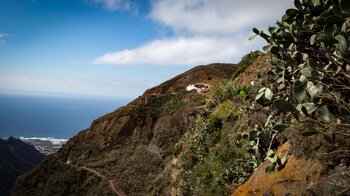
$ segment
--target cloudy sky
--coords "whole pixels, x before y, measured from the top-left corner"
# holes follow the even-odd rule
[[[252,42],[248,41],[252,27],[266,28],[270,25],[274,25],[287,8],[293,7],[291,0],[112,0],[0,0],[0,94],[33,94],[58,95],[63,94],[81,96],[91,95],[95,96],[136,97],[148,88],[156,85],[196,65],[218,62],[234,63],[239,62],[242,56],[252,50],[261,49],[264,44],[263,40],[256,39]]]

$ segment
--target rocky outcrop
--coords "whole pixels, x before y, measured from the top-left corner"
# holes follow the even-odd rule
[[[288,160],[285,166],[281,171],[277,171],[277,170],[270,174],[266,173],[265,171],[270,162],[266,161],[262,164],[244,184],[234,191],[233,195],[241,196],[260,195],[305,195],[309,193],[311,189],[320,179],[321,173],[324,169],[323,165],[319,161],[310,159],[306,159],[305,157],[296,158],[295,156],[291,155]],[[290,145],[289,143],[286,143],[280,147],[277,152],[279,157],[285,156],[288,152]]]
[[[280,146],[277,151],[279,158],[283,157],[288,154],[288,158],[286,164],[280,171],[276,170],[270,174],[265,172],[266,167],[271,164],[268,160],[261,164],[248,180],[234,191],[233,195],[318,195],[350,195],[350,177],[349,143],[345,136],[335,136],[331,139],[326,135],[326,131],[337,129],[340,132],[346,132],[349,128],[337,125],[329,125],[326,129],[319,124],[312,124],[306,121],[303,122],[293,123],[289,128],[285,130],[277,140],[288,142]],[[300,133],[308,130],[311,125],[314,130],[324,133],[310,136],[302,136]]]

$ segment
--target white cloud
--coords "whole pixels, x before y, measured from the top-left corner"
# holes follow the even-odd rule
[[[137,9],[137,4],[132,1],[128,0],[85,0],[87,3],[92,4],[100,5],[104,7],[106,9],[112,11],[122,10],[129,11]]]
[[[231,62],[236,59],[237,55],[236,54],[240,55],[242,51],[253,48],[245,39],[239,39],[237,35],[234,37],[238,39],[228,38],[191,37],[189,38],[182,37],[178,38],[157,40],[151,42],[134,49],[128,49],[116,52],[110,52],[98,58],[93,62],[96,64],[105,64],[128,65],[188,65],[192,66],[194,65],[211,63],[216,62]],[[246,49],[242,47],[246,45]]]
[[[288,0],[175,0],[154,0],[152,3],[153,8],[150,15],[154,20],[174,29],[178,33],[184,33],[221,36],[224,35],[231,35],[236,32],[253,28],[251,27],[260,26],[273,25],[283,14],[286,8],[293,6],[292,1]]]
[[[243,55],[252,50],[260,49],[264,44],[262,40],[257,39],[252,43],[248,43],[248,37],[252,34],[251,29],[254,27],[266,28],[270,25],[274,25],[280,18],[286,9],[293,6],[292,1],[288,0],[183,0],[151,0],[152,9],[149,15],[151,19],[171,29],[175,32],[175,36],[165,39],[160,39],[149,42],[132,49],[127,49],[113,52],[109,52],[94,60],[95,64],[137,65],[188,65],[192,66],[216,62],[238,62]]]
[[[199,64],[208,62],[208,59],[215,61],[228,61],[227,57],[238,51],[236,47],[228,42],[233,40],[210,39],[197,37],[199,38],[181,38],[157,40],[146,44],[134,49],[108,53],[95,60],[95,64],[106,64],[129,65],[141,64],[162,65],[188,65]],[[215,48],[219,51],[220,49],[220,53],[212,53]]]
[[[3,38],[10,37],[12,36],[9,34],[0,33],[0,44],[6,44],[6,40]]]
[[[11,36],[12,35],[0,33],[0,38],[7,37]]]

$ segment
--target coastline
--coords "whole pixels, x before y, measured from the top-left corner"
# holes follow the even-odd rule
[[[28,144],[33,146],[41,153],[45,155],[49,155],[54,153],[58,151],[68,140],[69,139],[58,139],[51,137],[19,137],[20,140]]]

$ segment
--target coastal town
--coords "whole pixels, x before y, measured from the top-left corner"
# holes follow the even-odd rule
[[[44,138],[24,138],[22,137],[19,139],[26,143],[33,146],[41,153],[45,155],[49,155],[54,153],[58,151],[67,141],[66,139],[62,139]]]

